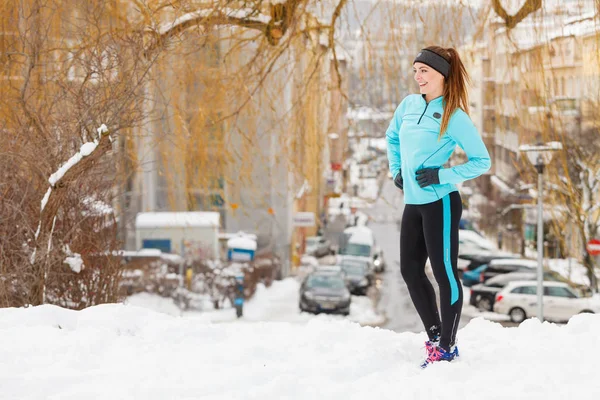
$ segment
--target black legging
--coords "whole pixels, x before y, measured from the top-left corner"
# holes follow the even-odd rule
[[[461,199],[458,192],[453,192],[436,202],[420,205],[406,205],[402,216],[400,245],[401,273],[406,283],[412,300],[430,338],[434,339],[434,332],[441,329],[440,346],[447,351],[454,344],[463,302],[462,288],[457,271],[459,221],[462,213]],[[425,273],[426,258],[429,257],[434,276],[438,284],[440,293],[441,319],[438,310],[434,288]]]

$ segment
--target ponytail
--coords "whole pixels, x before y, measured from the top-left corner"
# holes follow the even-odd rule
[[[467,84],[470,84],[470,79],[465,67],[461,60],[457,51],[453,48],[444,48],[437,46],[430,46],[425,49],[434,52],[442,57],[450,63],[450,70],[444,86],[443,94],[444,100],[444,112],[442,118],[440,129],[439,140],[446,131],[451,117],[458,108],[462,109],[465,113],[469,114]]]

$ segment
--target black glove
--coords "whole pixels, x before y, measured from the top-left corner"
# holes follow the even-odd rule
[[[423,188],[431,185],[440,183],[439,178],[439,167],[434,168],[424,168],[416,171],[416,179],[420,187]]]
[[[403,190],[403,180],[401,172],[401,170],[400,170],[394,179],[394,182],[395,186],[402,190]]]

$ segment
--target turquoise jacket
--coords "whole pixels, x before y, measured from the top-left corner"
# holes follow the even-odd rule
[[[401,169],[405,204],[425,204],[434,202],[457,190],[455,184],[478,177],[491,168],[490,156],[477,130],[468,115],[461,109],[456,110],[450,119],[446,133],[438,140],[443,111],[443,97],[439,97],[427,103],[422,95],[414,94],[406,97],[397,108],[386,132],[388,161],[391,173],[394,179]],[[416,170],[430,167],[441,167],[439,174],[439,184],[421,188],[416,181]],[[447,168],[443,167],[455,150],[456,145],[460,146],[467,155],[468,161],[463,164]]]

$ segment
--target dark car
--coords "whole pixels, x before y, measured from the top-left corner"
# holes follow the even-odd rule
[[[486,267],[480,274],[480,283],[486,283],[487,280],[493,277],[501,274],[505,274],[513,272],[531,272],[535,273],[537,268],[537,260],[521,259],[496,259],[489,262]]]
[[[515,281],[520,281],[533,280],[537,279],[537,272],[534,271],[530,272],[514,272],[497,275],[487,280],[485,284],[479,284],[472,286],[470,293],[470,304],[484,311],[492,311],[494,305],[496,294],[502,290],[508,283]],[[565,282],[566,280],[556,272],[552,271],[544,271],[544,281],[554,281]]]
[[[519,256],[502,253],[490,253],[488,254],[460,254],[458,257],[463,260],[469,261],[469,263],[465,270],[471,271],[484,264],[487,264],[496,259],[515,259]]]
[[[317,314],[320,313],[338,313],[344,315],[349,315],[350,310],[351,296],[346,284],[343,273],[334,272],[317,271],[308,275],[303,282],[300,288],[300,297],[299,306],[300,310]]]
[[[369,263],[365,261],[357,259],[353,259],[342,257],[340,265],[342,271],[345,277],[347,285],[351,293],[357,295],[366,295],[368,290],[374,279],[374,273],[369,268]]]

